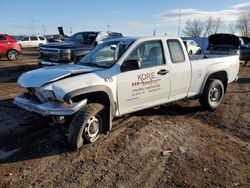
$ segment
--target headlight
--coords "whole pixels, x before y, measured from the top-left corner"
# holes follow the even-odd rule
[[[60,52],[60,56],[63,60],[64,59],[70,60],[71,50],[69,49],[61,49]]]
[[[48,101],[54,101],[55,100],[55,96],[53,92],[54,91],[48,90],[42,90],[44,91],[40,91],[42,92],[40,93],[45,100]]]

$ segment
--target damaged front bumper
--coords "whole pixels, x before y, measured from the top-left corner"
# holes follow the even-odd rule
[[[87,104],[87,99],[85,99],[75,104],[69,104],[63,103],[59,101],[53,101],[42,103],[40,104],[29,99],[23,95],[19,96],[14,99],[14,104],[28,111],[37,113],[44,116],[59,115],[63,116],[66,115],[71,115],[75,113],[81,109],[81,108]]]

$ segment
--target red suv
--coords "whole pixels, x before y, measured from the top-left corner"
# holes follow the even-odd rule
[[[22,52],[22,48],[20,46],[12,36],[5,34],[0,34],[0,57],[5,56],[11,61],[17,60],[19,56]]]

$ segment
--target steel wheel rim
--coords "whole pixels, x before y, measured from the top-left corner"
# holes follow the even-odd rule
[[[92,116],[88,121],[86,125],[84,135],[86,139],[90,142],[93,142],[98,139],[100,131],[102,126],[102,122],[99,116]]]
[[[222,93],[221,95],[222,92],[220,87],[215,87],[211,89],[209,95],[211,103],[212,102],[216,102],[220,101],[221,97]]]

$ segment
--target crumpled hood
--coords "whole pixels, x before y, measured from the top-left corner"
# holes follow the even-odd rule
[[[79,65],[71,64],[73,65],[68,64],[70,65],[63,65],[59,66],[47,67],[26,72],[19,77],[18,81],[17,81],[19,85],[25,88],[34,87],[40,87],[47,83],[50,83],[71,75],[74,75],[88,73],[100,70],[102,70],[102,68],[91,67],[87,66]]]

